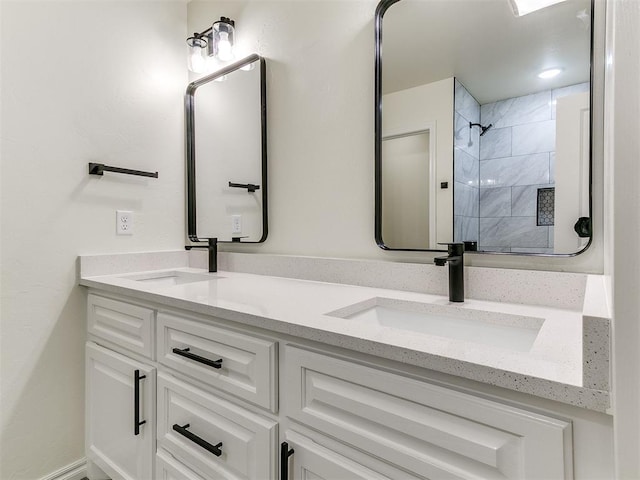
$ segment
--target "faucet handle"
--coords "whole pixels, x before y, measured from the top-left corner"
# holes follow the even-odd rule
[[[448,247],[447,250],[449,255],[463,255],[464,251],[464,244],[459,242],[443,243],[445,242],[437,244],[441,245],[445,245]]]

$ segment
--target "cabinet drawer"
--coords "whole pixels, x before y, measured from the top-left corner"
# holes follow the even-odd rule
[[[276,390],[275,371],[277,344],[273,341],[237,332],[223,327],[202,323],[167,313],[162,312],[158,314],[158,359],[161,363],[178,371],[257,405],[276,411]]]
[[[201,477],[166,452],[162,450],[158,450],[156,456],[156,480],[205,480]],[[223,480],[225,477],[219,476],[209,480]]]
[[[276,461],[277,423],[248,411],[236,405],[207,393],[192,385],[161,372],[158,376],[158,421],[157,430],[158,446],[164,448],[184,464],[203,474],[204,478],[247,479],[263,479],[275,477]]]
[[[570,423],[439,386],[287,345],[285,349],[283,406],[291,418],[426,478],[459,479],[470,478],[487,479],[572,479],[572,432]]]
[[[104,339],[153,360],[153,330],[154,310],[125,302],[102,297],[94,294],[88,294],[88,333]]]

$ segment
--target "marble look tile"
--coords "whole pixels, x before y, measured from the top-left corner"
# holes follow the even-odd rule
[[[457,182],[455,182],[454,189],[454,215],[473,217],[478,217],[479,213],[479,189],[475,187],[471,187],[467,185]]]
[[[466,152],[455,146],[454,153],[454,181],[471,186],[479,187],[479,163],[478,159],[474,158]]]
[[[548,243],[549,247],[553,248],[554,246],[554,228],[555,227],[551,226],[547,228],[549,229]]]
[[[501,218],[480,218],[480,245],[505,246],[522,248],[531,247],[548,247],[548,227],[537,227],[535,217],[505,217]]]
[[[552,90],[552,119],[556,119],[556,105],[557,99],[566,96],[578,93],[584,93],[590,91],[590,82],[587,82],[560,88]]]
[[[556,155],[555,151],[551,152],[550,151],[549,164],[549,182],[551,183],[555,183],[555,165]]]
[[[480,123],[480,105],[476,100],[460,82],[456,78],[455,82],[454,99],[455,111],[461,115],[467,120],[474,123]]]
[[[538,93],[499,101],[481,106],[481,123],[486,124],[493,124],[493,128],[500,128],[548,120],[551,120],[551,90]]]
[[[459,148],[474,158],[479,158],[479,150],[480,146],[479,137],[479,128],[469,128],[469,121],[457,113],[455,113],[454,136],[454,146]]]
[[[454,241],[458,242],[471,241],[477,242],[479,237],[479,221],[478,217],[474,217],[454,216]]]
[[[527,185],[544,184],[548,183],[549,177],[549,155],[545,153],[541,154],[527,155],[506,158],[480,161],[480,184],[481,188],[488,188],[521,185]]]
[[[478,248],[479,251],[484,252],[494,252],[505,253],[509,253],[511,252],[511,248],[506,246],[500,246],[502,247],[494,246],[490,246],[480,245]]]
[[[512,187],[512,202],[511,207],[513,216],[537,216],[537,193],[539,188],[548,188],[552,185],[546,184],[541,185],[517,186]]]
[[[500,217],[511,216],[511,187],[506,187],[504,188],[498,188],[482,189],[480,192],[480,217]]]
[[[493,128],[486,132],[480,139],[480,159],[483,160],[497,158],[508,157],[512,155],[511,150],[512,137],[511,128],[505,128],[495,129]]]
[[[556,123],[555,120],[540,122],[512,127],[512,155],[524,155],[543,152],[548,152],[555,151]]]
[[[548,254],[552,254],[554,253],[553,248],[544,248],[536,247],[526,248],[512,247],[510,252],[517,253],[531,253]]]

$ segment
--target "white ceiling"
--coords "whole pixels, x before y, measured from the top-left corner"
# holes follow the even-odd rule
[[[481,104],[588,81],[590,74],[590,0],[570,0],[521,17],[515,17],[508,0],[402,0],[389,8],[383,18],[383,36],[382,57],[384,94],[456,76]],[[564,69],[561,75],[551,80],[542,80],[537,77],[540,70],[558,66]]]

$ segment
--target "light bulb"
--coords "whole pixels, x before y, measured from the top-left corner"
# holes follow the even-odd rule
[[[222,61],[228,61],[233,60],[234,56],[232,50],[232,46],[229,40],[229,36],[228,32],[219,31],[219,39],[217,45],[217,54],[218,58]]]
[[[552,68],[543,71],[538,74],[537,76],[542,79],[550,79],[555,77],[560,74],[563,70],[560,68]]]

